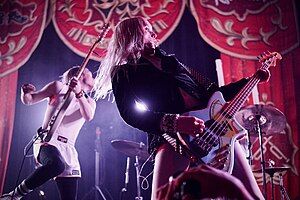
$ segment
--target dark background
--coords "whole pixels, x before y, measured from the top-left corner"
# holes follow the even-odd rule
[[[24,83],[33,83],[39,89],[49,82],[55,79],[71,66],[75,65],[79,65],[83,62],[83,57],[78,56],[65,46],[56,33],[51,22],[44,32],[41,42],[27,63],[19,69],[18,89],[13,137],[9,161],[8,169],[5,182],[4,192],[9,192],[15,187],[17,176],[23,156],[23,150],[26,145],[31,139],[37,129],[42,123],[44,111],[46,107],[46,101],[29,107],[22,104],[20,100],[20,86]],[[101,131],[100,139],[102,144],[100,149],[101,159],[100,179],[101,185],[101,189],[104,193],[106,199],[119,199],[120,190],[124,187],[124,182],[126,162],[126,156],[114,149],[111,145],[111,141],[115,139],[124,139],[139,142],[147,143],[146,134],[125,124],[120,117],[115,104],[106,99],[97,101],[97,109],[95,117],[91,122],[85,124],[80,133],[76,145],[79,155],[82,171],[82,177],[79,182],[79,186],[78,199],[80,200],[94,187],[95,171],[95,131],[98,126]],[[180,61],[191,67],[193,67],[213,80],[217,81],[214,60],[219,57],[219,52],[215,50],[203,41],[198,32],[197,25],[188,8],[184,8],[186,9],[178,26],[173,33],[160,47],[169,53],[174,53]],[[132,159],[130,170],[129,190],[124,199],[133,199],[136,195],[136,179],[135,170]],[[53,200],[58,199],[58,193],[54,181],[50,181],[40,188],[45,192],[46,198]],[[18,184],[34,170],[33,158],[26,158]],[[147,190],[141,190],[144,199],[150,199],[151,187],[151,175],[148,179],[150,186]],[[153,162],[148,162],[145,166],[142,176],[146,176],[153,170]],[[91,71],[95,72],[100,63],[91,60],[87,65]],[[36,191],[23,199],[39,199]],[[92,193],[84,199],[94,199],[94,193]],[[299,11],[299,1],[297,7]]]

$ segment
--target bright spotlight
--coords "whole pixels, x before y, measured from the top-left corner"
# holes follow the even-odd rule
[[[148,109],[146,105],[142,102],[135,101],[136,106],[137,110],[142,111],[147,111]]]

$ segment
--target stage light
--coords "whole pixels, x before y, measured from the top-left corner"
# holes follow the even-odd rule
[[[137,110],[142,111],[147,111],[148,109],[147,105],[142,102],[136,101],[135,102]]]

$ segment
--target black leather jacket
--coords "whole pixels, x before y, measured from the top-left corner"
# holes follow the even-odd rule
[[[219,90],[223,93],[225,100],[230,100],[238,92],[240,88],[246,84],[246,79],[242,79],[239,81],[219,88],[214,84],[208,85],[207,82],[198,83],[191,75],[185,67],[172,55],[167,55],[157,48],[155,56],[161,57],[162,70],[157,69],[153,64],[146,59],[142,57],[138,60],[136,64],[130,63],[120,66],[112,78],[112,86],[117,106],[121,116],[125,122],[135,128],[137,128],[148,133],[148,145],[149,153],[151,153],[165,141],[161,136],[160,123],[162,118],[165,113],[176,113],[181,114],[188,111],[185,107],[183,99],[179,90],[180,87],[190,95],[200,100],[199,110],[206,107],[210,96],[216,91]],[[136,107],[136,102],[144,103],[149,108],[145,111],[138,110]]]

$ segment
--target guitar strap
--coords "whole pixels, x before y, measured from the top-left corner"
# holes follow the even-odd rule
[[[180,62],[174,57],[171,55],[173,54],[167,55],[167,53],[162,50],[158,48],[156,48],[155,51],[155,55],[159,57],[160,58],[164,57],[168,60],[167,63],[167,64],[175,66],[179,64],[176,62],[179,62],[181,66],[185,69],[186,72],[183,73],[186,73],[191,78],[192,78],[199,88],[203,88],[204,89],[203,93],[204,92],[206,91],[208,96],[210,96],[215,92],[217,91],[219,87],[216,84],[196,70],[194,68],[188,67]]]
[[[196,80],[198,84],[205,88],[206,91],[210,94],[214,93],[217,90],[218,86],[213,82],[211,80],[204,76],[196,70],[192,68],[188,67],[185,66],[186,69],[191,76],[192,77]]]

